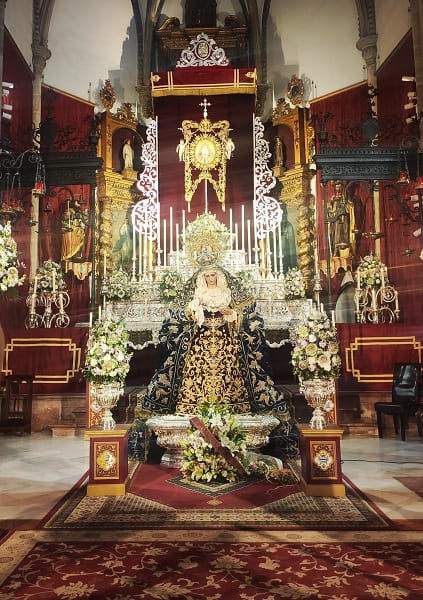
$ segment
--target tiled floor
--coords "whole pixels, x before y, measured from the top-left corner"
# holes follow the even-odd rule
[[[48,434],[39,433],[26,436],[0,435],[0,528],[6,529],[21,528],[32,528],[82,476],[88,469],[89,443],[78,437],[53,438]],[[344,474],[376,504],[390,518],[396,520],[420,521],[423,528],[423,497],[413,490],[423,481],[423,447],[422,440],[411,434],[406,442],[402,442],[393,435],[385,439],[356,437],[344,437],[341,447]],[[415,482],[414,488],[409,482]]]

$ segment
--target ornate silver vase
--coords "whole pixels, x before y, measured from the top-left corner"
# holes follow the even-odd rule
[[[312,429],[321,430],[327,427],[324,410],[326,405],[335,393],[335,379],[331,378],[314,378],[309,380],[304,380],[300,382],[300,391],[306,399],[308,404],[314,409],[312,417],[309,424]]]
[[[113,418],[111,410],[116,404],[123,391],[123,387],[121,382],[113,382],[109,383],[91,383],[92,396],[97,405],[103,412],[102,414],[101,425],[104,430],[111,430],[115,428],[116,423]]]

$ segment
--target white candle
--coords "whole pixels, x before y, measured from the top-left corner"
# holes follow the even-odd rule
[[[273,263],[274,273],[276,274],[278,270],[277,265],[277,250],[276,235],[276,233],[277,235],[276,228],[273,231]]]
[[[142,239],[141,228],[139,231],[139,250],[139,275],[141,275],[142,271]]]
[[[92,320],[93,318],[92,311],[90,311],[89,316],[89,328],[93,327],[92,326]]]
[[[176,267],[178,271],[179,269],[179,223],[176,223]]]
[[[185,238],[186,222],[186,218],[185,211],[183,208],[182,213],[182,238],[183,250],[185,253]]]
[[[54,294],[56,291],[56,273],[53,269],[52,276],[52,290]]]
[[[37,290],[37,286],[38,280],[37,276],[35,276],[34,283],[34,288],[33,293],[36,294]]]
[[[35,311],[35,305],[36,297],[36,293],[33,293],[31,299],[31,312],[34,313]]]
[[[233,247],[233,240],[232,235],[233,223],[232,208],[230,208],[229,211],[229,222],[230,240],[230,248],[232,251]]]
[[[357,289],[360,290],[361,288],[360,283],[361,285],[360,275],[360,271],[361,270],[357,269]]]
[[[160,218],[160,203],[158,203],[157,214],[157,220],[156,224],[157,232],[157,265],[159,266],[161,263],[160,253],[161,247],[161,239]]]
[[[60,292],[59,297],[59,304],[60,312],[63,312],[63,292]]]
[[[98,319],[101,320],[102,314],[101,304],[100,306],[99,304],[98,309]]]
[[[132,239],[133,251],[132,255],[133,259],[133,263],[135,266],[136,258],[136,231],[134,222],[132,222]]]
[[[148,255],[148,249],[147,244],[148,242],[147,237],[147,233],[145,233],[144,238],[144,242],[143,261],[143,272],[145,275],[148,269],[147,261]]]
[[[242,252],[245,252],[245,208],[243,204],[241,207],[241,246]]]
[[[332,325],[335,329],[336,324],[335,323],[335,312],[333,309],[331,312]]]
[[[169,220],[170,239],[169,244],[169,252],[172,253],[173,249],[173,208],[172,206],[170,207]]]
[[[238,238],[238,223],[235,223],[234,227],[235,241],[235,248],[237,254],[239,249]],[[236,260],[238,263],[238,256],[236,256]]]
[[[282,279],[283,275],[283,257],[282,242],[281,223],[279,223],[278,228],[278,233],[279,253],[279,268],[280,276]]]
[[[324,311],[324,306],[322,302],[320,305],[320,312],[323,313]]]
[[[399,309],[398,297],[398,293],[399,292],[395,291],[395,310],[398,311]]]
[[[248,265],[252,264],[251,263],[251,227],[250,220],[247,220],[247,247]]]
[[[381,287],[385,287],[385,274],[384,267],[382,267],[381,272]]]
[[[167,263],[167,226],[166,219],[164,219],[163,222],[163,266],[166,267]]]
[[[267,245],[266,252],[267,256],[266,269],[268,273],[269,276],[271,272],[271,264],[270,259],[271,255],[270,246],[270,229],[269,214],[267,209],[266,212],[266,247]]]

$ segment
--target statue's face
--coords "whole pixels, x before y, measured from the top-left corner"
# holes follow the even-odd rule
[[[217,283],[217,276],[216,272],[209,272],[204,275],[206,283],[208,287],[216,287]]]

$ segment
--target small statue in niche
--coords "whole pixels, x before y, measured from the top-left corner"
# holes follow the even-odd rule
[[[284,170],[286,169],[286,147],[282,137],[276,136],[275,138],[274,161],[274,166]]]
[[[124,169],[127,170],[133,170],[134,151],[131,144],[131,140],[127,137],[123,146],[122,151],[122,155],[124,163]]]
[[[185,5],[185,21],[186,27],[193,27],[191,28],[204,27],[212,28],[216,27],[216,10],[217,4],[216,0],[186,0]]]

